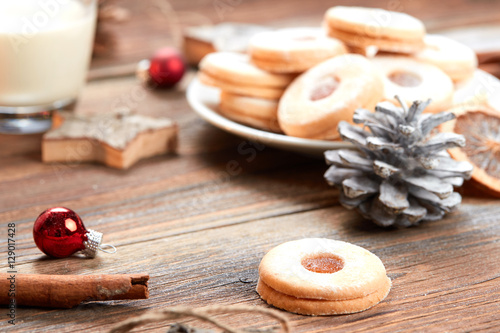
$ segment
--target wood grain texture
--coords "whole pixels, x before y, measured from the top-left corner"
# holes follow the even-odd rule
[[[133,20],[117,27],[120,54],[113,58],[98,59],[93,63],[94,76],[83,92],[77,110],[84,113],[108,112],[117,107],[128,106],[145,115],[170,117],[180,125],[178,155],[156,157],[139,162],[129,170],[115,170],[94,164],[41,164],[40,159],[40,136],[0,136],[0,223],[1,271],[7,272],[7,223],[16,223],[16,269],[21,274],[117,274],[150,273],[150,299],[144,300],[84,303],[73,309],[17,308],[17,325],[11,326],[3,314],[0,323],[0,332],[104,332],[124,319],[155,309],[178,305],[196,307],[217,304],[242,304],[267,307],[255,291],[258,263],[267,250],[285,241],[307,237],[325,237],[352,242],[373,252],[381,258],[394,285],[386,300],[368,311],[346,316],[312,317],[287,314],[295,332],[477,332],[497,332],[500,326],[500,242],[500,202],[494,198],[466,196],[459,210],[442,220],[407,229],[381,229],[364,220],[355,212],[346,210],[337,203],[338,192],[325,184],[323,177],[326,166],[323,161],[267,147],[223,132],[206,123],[190,110],[184,96],[192,70],[175,90],[149,91],[142,88],[134,77],[125,74],[130,63],[149,55],[154,48],[170,43],[171,32],[145,2],[123,1],[133,11]],[[32,238],[33,221],[44,209],[58,205],[70,207],[80,214],[86,226],[104,233],[104,242],[115,245],[119,251],[112,256],[101,252],[95,260],[76,257],[56,260],[45,257],[36,247]],[[296,22],[318,21],[329,4],[320,1],[275,1],[271,11],[267,0],[240,1],[234,10],[226,12],[223,20],[292,25]],[[401,0],[407,11],[422,18],[434,28],[496,20],[500,2],[454,0],[443,2]],[[176,13],[187,19],[200,16],[182,13],[202,13],[215,22],[220,21],[212,0],[186,1],[169,1]],[[265,327],[276,324],[267,318],[253,315],[221,316],[228,323],[241,327]],[[169,323],[147,324],[136,331],[165,332]],[[390,2],[381,0],[382,8]]]

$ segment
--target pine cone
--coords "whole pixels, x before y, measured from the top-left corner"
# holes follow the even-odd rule
[[[440,124],[455,118],[452,112],[443,112],[436,114],[421,114],[430,102],[415,101],[409,109],[396,97],[403,107],[399,108],[388,102],[379,103],[375,109],[375,113],[362,109],[356,110],[353,119],[354,123],[364,125],[369,131],[345,122],[339,123],[338,130],[343,140],[353,143],[358,150],[345,149],[325,151],[326,162],[331,165],[324,175],[329,184],[340,188],[340,203],[348,209],[356,208],[365,218],[373,220],[377,224],[383,226],[393,225],[406,227],[418,224],[421,221],[440,219],[461,203],[461,195],[453,191],[455,186],[461,186],[464,180],[470,178],[473,166],[467,162],[454,161],[445,149],[465,146],[464,136],[453,133],[438,133],[432,136],[431,131]]]

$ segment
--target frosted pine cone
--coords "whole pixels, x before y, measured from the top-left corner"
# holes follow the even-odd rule
[[[436,114],[421,114],[431,100],[425,102],[415,101],[409,110],[403,102],[399,108],[388,102],[379,103],[375,109],[375,113],[362,109],[356,110],[353,119],[354,123],[363,124],[369,131],[345,122],[339,123],[338,130],[343,140],[353,143],[358,150],[350,150],[346,149],[325,151],[326,162],[331,165],[324,176],[329,184],[340,188],[340,203],[348,209],[356,208],[365,218],[373,220],[377,224],[383,226],[397,225],[406,227],[417,224],[421,221],[440,219],[461,203],[461,195],[453,191],[455,186],[461,186],[464,180],[470,178],[473,166],[467,162],[459,162],[452,159],[445,149],[465,146],[464,136],[453,133],[438,133],[432,136],[431,129],[456,117],[450,112],[443,112]]]

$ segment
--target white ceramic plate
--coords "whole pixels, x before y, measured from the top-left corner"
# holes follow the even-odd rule
[[[243,125],[230,120],[220,115],[217,111],[219,100],[219,89],[202,85],[196,77],[190,84],[187,90],[187,100],[190,105],[198,115],[213,125],[223,130],[241,137],[258,142],[271,147],[322,157],[324,151],[334,149],[354,147],[349,143],[334,141],[315,140],[292,137],[260,130]],[[454,103],[466,105],[479,99],[486,100],[494,107],[500,111],[500,80],[489,74],[481,70],[477,70],[473,79],[466,82],[459,87],[455,94]]]
[[[321,157],[326,150],[353,147],[350,143],[331,141],[306,139],[293,137],[269,132],[253,128],[237,123],[222,116],[217,111],[219,100],[219,89],[202,85],[196,77],[190,84],[186,93],[188,102],[195,112],[209,123],[225,131],[247,139],[252,140],[264,145],[280,149],[292,151]]]

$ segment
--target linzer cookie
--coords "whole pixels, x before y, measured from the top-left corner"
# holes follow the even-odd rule
[[[436,113],[447,109],[451,107],[453,100],[454,88],[453,83],[449,77],[441,70],[435,66],[423,63],[407,57],[389,56],[377,56],[370,60],[381,73],[383,78],[385,91],[384,100],[390,101],[394,104],[398,104],[394,97],[398,95],[410,106],[413,101],[431,99],[432,101],[426,109],[426,112]]]
[[[278,100],[267,99],[243,96],[222,91],[220,97],[220,101],[219,110],[221,114],[228,118],[237,122],[257,128],[275,132],[281,132],[278,122],[277,116]]]
[[[365,108],[372,109],[383,97],[383,83],[382,79],[371,62],[361,55],[349,54],[335,57],[319,64],[305,72],[292,82],[285,92],[280,101],[278,109],[278,120],[281,128],[287,135],[305,138],[320,139],[338,139],[337,125],[341,121],[352,121],[352,117],[356,108]]]
[[[324,21],[329,35],[339,39],[354,49],[365,53],[370,46],[382,51],[401,53],[413,53],[421,50],[424,46],[425,27],[421,21],[409,15],[403,13],[374,8],[352,7],[337,6],[329,9],[325,15]]]
[[[391,287],[391,282],[386,273],[385,267],[378,257],[361,247],[345,242],[320,238],[311,238],[287,242],[275,247],[264,256],[259,266],[259,280],[257,286],[257,292],[268,303],[276,307],[295,313],[309,315],[329,315],[353,313],[363,311],[377,304],[387,296]]]
[[[463,81],[472,77],[478,65],[477,57],[473,50],[467,46],[447,37],[438,35],[428,35],[424,38],[425,44],[425,48],[421,51],[413,55],[414,58],[420,61],[434,65],[441,69],[444,72],[455,82]]]
[[[319,28],[290,28],[274,31],[264,32],[254,35],[249,43],[249,53],[253,64],[260,68],[271,72],[280,73],[300,73],[327,59],[343,54],[348,53],[343,43],[337,39],[328,37],[323,29]]]
[[[68,113],[62,113],[55,117],[62,119],[62,124],[58,127],[49,131],[43,136],[42,145],[42,161],[47,162],[100,162],[114,168],[125,169],[141,159],[175,151],[177,144],[177,126],[172,120],[165,118],[155,118],[133,114],[117,114],[79,115]]]
[[[248,56],[243,54],[227,52],[219,52],[209,54],[201,60],[198,76],[202,83],[219,88],[230,93],[254,97],[272,99],[279,99],[283,93],[287,85],[292,81],[295,76],[286,74],[273,74],[258,68],[250,63]]]

